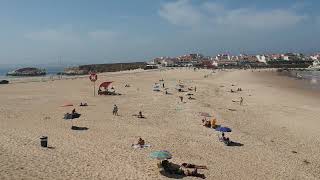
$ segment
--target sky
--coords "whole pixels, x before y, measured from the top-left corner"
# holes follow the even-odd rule
[[[320,43],[320,0],[270,0],[266,1],[256,0],[110,0],[0,0],[0,64],[53,64],[62,61],[62,63],[81,63],[79,64],[147,61],[159,56],[176,56],[189,53],[199,53],[210,56],[220,53],[229,53],[234,54],[245,53],[249,54],[286,52],[291,51],[310,53],[319,51]]]

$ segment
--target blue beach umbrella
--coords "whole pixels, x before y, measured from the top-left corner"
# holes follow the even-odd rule
[[[170,152],[163,150],[161,151],[156,151],[151,153],[150,156],[150,157],[155,159],[162,160],[170,159],[172,158],[172,154],[171,156]]]
[[[231,132],[232,131],[231,128],[225,127],[220,127],[216,128],[216,131],[225,132]]]

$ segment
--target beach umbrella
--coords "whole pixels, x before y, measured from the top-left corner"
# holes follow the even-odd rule
[[[212,116],[208,113],[204,112],[200,112],[200,115],[206,117],[210,117]]]
[[[231,128],[225,127],[220,127],[216,128],[216,131],[225,132],[231,132],[232,131]]]
[[[170,152],[163,150],[161,151],[156,151],[151,153],[150,156],[150,157],[155,159],[162,160],[170,159],[172,158],[172,154],[171,156]]]

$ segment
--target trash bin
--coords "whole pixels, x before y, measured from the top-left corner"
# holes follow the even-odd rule
[[[41,146],[42,147],[47,147],[48,141],[48,137],[47,136],[43,136],[40,138]]]

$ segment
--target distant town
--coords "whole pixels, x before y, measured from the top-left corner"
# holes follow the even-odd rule
[[[148,66],[179,67],[193,67],[216,68],[278,68],[306,68],[313,64],[314,61],[320,61],[320,53],[316,53],[312,55],[305,55],[301,53],[295,53],[273,54],[265,54],[251,55],[243,54],[237,55],[223,54],[219,54],[215,56],[203,56],[205,55],[194,53],[196,54],[189,54],[176,57],[158,57],[148,62]]]
[[[193,54],[189,54],[176,57],[157,57],[150,61],[144,62],[117,63],[107,64],[89,64],[65,68],[63,72],[59,72],[58,75],[83,75],[88,74],[91,72],[95,72],[100,73],[139,69],[157,69],[163,67],[187,67],[200,68],[213,69],[217,68],[230,69],[234,68],[238,69],[259,68],[270,68],[289,69],[294,68],[296,69],[318,71],[320,70],[320,53],[315,53],[312,55],[305,55],[301,53],[268,54],[256,55],[241,54],[236,56],[227,54],[219,54],[216,56],[205,56],[201,54],[195,53]],[[27,67],[12,71],[7,73],[8,76],[37,76],[46,75],[46,70],[32,67]]]

